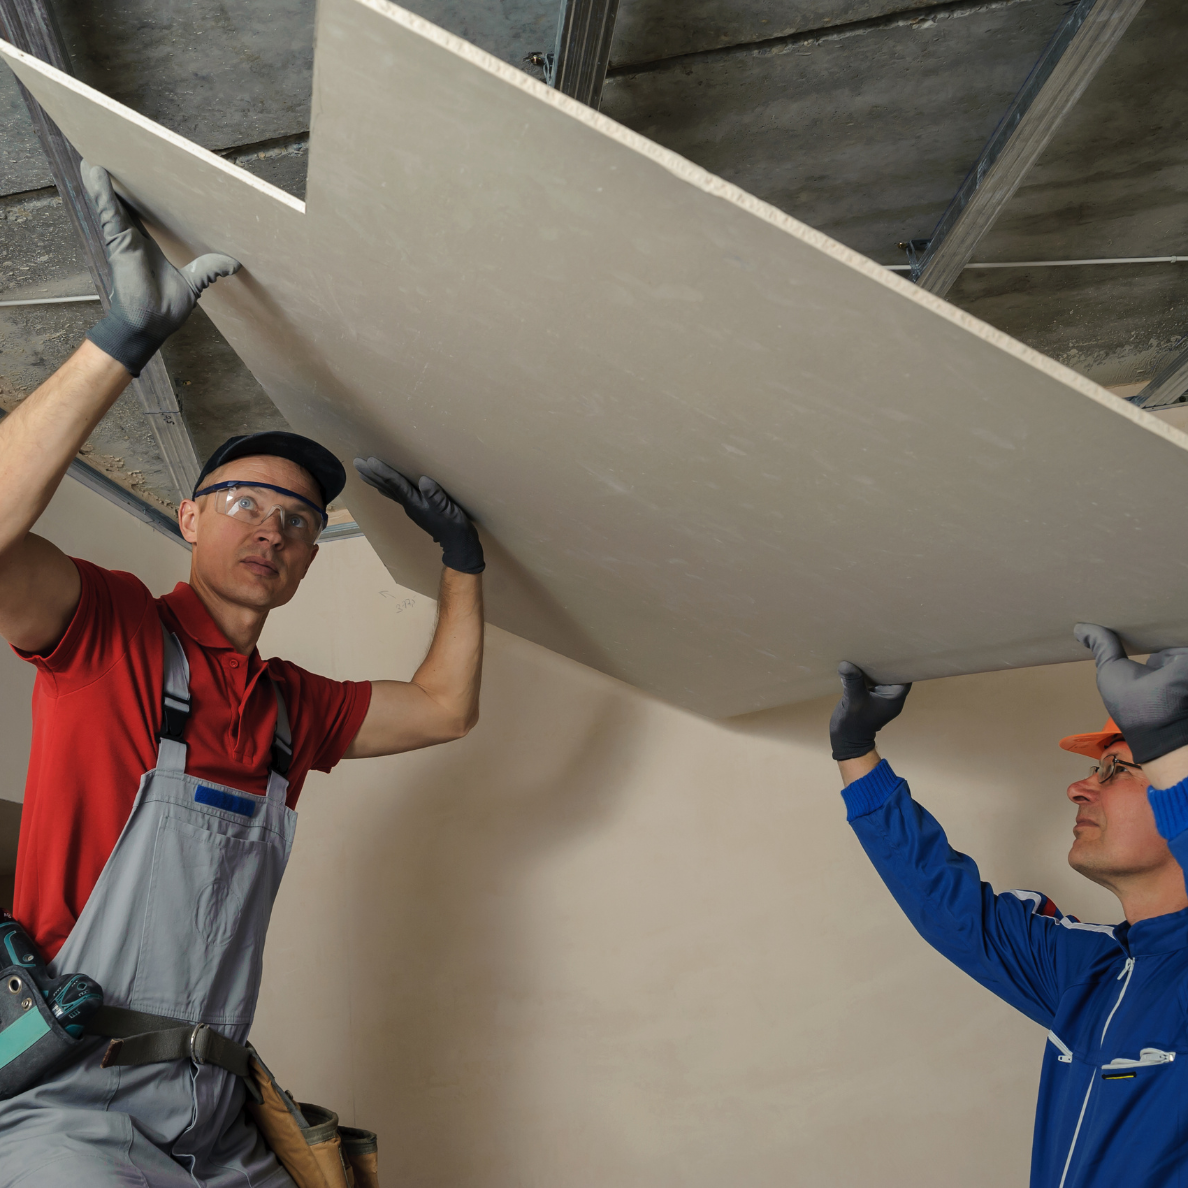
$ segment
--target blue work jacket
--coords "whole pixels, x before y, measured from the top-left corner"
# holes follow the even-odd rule
[[[890,891],[919,933],[937,950],[994,993],[1049,1030],[1043,1059],[1032,1151],[1031,1188],[1188,1188],[1188,909],[1127,925],[1086,924],[1062,913],[1041,893],[1021,889],[998,894],[981,879],[974,861],[951,848],[939,823],[911,797],[907,784],[885,762],[844,790],[850,825]],[[1188,783],[1150,795],[1158,823],[1178,861],[1188,870]]]

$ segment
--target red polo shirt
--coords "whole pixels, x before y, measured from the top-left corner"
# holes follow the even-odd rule
[[[181,639],[190,667],[192,710],[185,731],[189,773],[248,792],[265,793],[277,707],[268,676],[277,681],[286,700],[293,738],[288,805],[294,807],[309,769],[328,771],[338,762],[360,728],[370,702],[371,684],[334,681],[308,672],[286,661],[237,654],[186,582],[157,600],[137,577],[75,559],[82,581],[81,599],[64,637],[47,656],[17,652],[38,668],[32,703],[33,731],[17,861],[14,915],[29,931],[48,960],[57,954],[79,915],[128,818],[142,774],[156,765],[163,682],[162,620]]]

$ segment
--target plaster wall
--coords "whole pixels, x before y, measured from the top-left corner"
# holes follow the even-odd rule
[[[286,1087],[380,1133],[385,1183],[448,1188],[559,1185],[574,1188],[804,1184],[987,1188],[1025,1183],[1043,1032],[936,956],[908,927],[848,831],[825,735],[833,697],[722,724],[676,710],[532,644],[491,629],[481,722],[464,742],[390,759],[348,762],[307,782],[289,875],[274,912],[254,1041]],[[1055,739],[1104,719],[1088,663],[923,682],[885,738],[885,752],[998,887],[1039,887],[1081,918],[1116,921],[1116,904],[1064,865],[1073,817],[1063,790],[1087,762],[1057,750]],[[364,540],[325,548],[295,602],[272,618],[261,647],[337,677],[409,676],[433,628],[433,602],[395,585]]]

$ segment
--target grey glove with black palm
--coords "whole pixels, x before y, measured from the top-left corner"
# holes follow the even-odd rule
[[[80,166],[83,183],[97,214],[111,271],[110,310],[86,335],[96,346],[125,366],[134,377],[190,315],[202,291],[220,277],[234,274],[241,265],[231,257],[220,253],[205,254],[179,270],[171,264],[114,191],[107,170],[82,161]]]
[[[1188,744],[1188,648],[1174,647],[1152,654],[1144,664],[1130,660],[1117,634],[1109,629],[1095,624],[1081,623],[1074,628],[1075,637],[1093,653],[1096,664],[1097,686],[1108,712],[1130,747],[1135,762],[1142,765]]]
[[[860,668],[849,662],[842,662],[838,669],[844,692],[832,715],[829,726],[833,758],[839,761],[863,757],[875,749],[875,737],[878,731],[900,714],[912,684],[879,685],[872,682]]]
[[[476,529],[468,516],[433,479],[423,475],[415,487],[405,475],[374,457],[366,459],[354,458],[354,466],[364,481],[382,494],[401,505],[410,519],[443,547],[443,565],[460,572],[479,575],[485,568],[482,546]]]

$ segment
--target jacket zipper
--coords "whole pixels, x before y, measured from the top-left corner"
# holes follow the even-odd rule
[[[1064,1188],[1065,1183],[1088,1103],[1096,1078],[1092,1077],[1089,1082],[1082,1104],[1081,1110],[1068,1153],[1058,1188]],[[1104,1025],[1099,1046],[1103,1043],[1108,1028],[1128,988],[1135,964],[1135,958],[1128,957],[1121,972],[1116,980],[1125,980],[1117,1000]]]
[[[1071,1063],[1073,1058],[1073,1052],[1059,1038],[1054,1032],[1050,1030],[1047,1037],[1058,1049],[1060,1053],[1057,1058],[1060,1062],[1067,1063]]]

